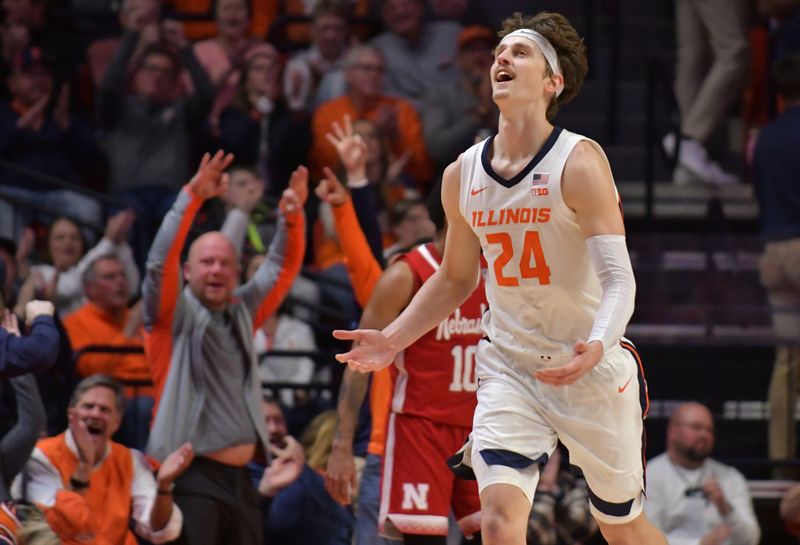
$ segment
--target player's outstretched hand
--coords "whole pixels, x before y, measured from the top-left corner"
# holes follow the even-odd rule
[[[279,205],[279,209],[285,214],[293,214],[301,211],[305,203],[308,196],[308,169],[301,165],[292,173],[289,182],[288,187],[283,193]]]
[[[564,366],[538,370],[534,374],[536,379],[546,384],[557,386],[572,384],[589,371],[599,362],[603,355],[604,351],[602,344],[598,341],[594,341],[590,343],[583,341],[578,341],[574,346],[574,354],[569,363]]]
[[[347,363],[352,370],[363,373],[377,371],[392,363],[397,352],[387,337],[381,331],[364,329],[350,330],[333,330],[333,336],[338,339],[354,341],[352,349],[345,353],[335,355],[336,359],[341,363]]]
[[[228,175],[223,173],[233,161],[234,157],[233,154],[226,154],[220,149],[213,157],[208,153],[204,154],[200,165],[196,173],[189,183],[189,187],[193,193],[205,200],[222,195],[227,190],[228,180]]]

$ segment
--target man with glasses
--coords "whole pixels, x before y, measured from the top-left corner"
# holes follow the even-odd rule
[[[310,155],[312,159],[312,180],[322,177],[322,167],[327,166],[334,168],[339,162],[337,151],[325,136],[331,129],[334,122],[341,123],[346,114],[353,120],[368,119],[377,125],[383,137],[387,138],[394,158],[408,158],[404,173],[410,176],[416,186],[422,189],[429,184],[432,173],[432,165],[426,150],[420,119],[412,104],[406,100],[384,94],[384,77],[385,65],[383,57],[379,51],[369,46],[357,46],[350,50],[344,60],[344,70],[347,89],[345,95],[322,104],[314,114],[312,125],[313,143]]]
[[[645,508],[648,518],[665,533],[671,545],[755,545],[759,543],[760,529],[755,515],[746,481],[739,471],[709,458],[714,442],[713,418],[709,410],[698,402],[689,402],[681,405],[671,415],[667,431],[667,451],[649,462],[646,469],[647,485],[647,497]]]

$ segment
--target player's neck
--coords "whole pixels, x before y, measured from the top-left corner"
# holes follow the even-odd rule
[[[535,155],[550,135],[554,126],[548,122],[545,117],[531,114],[536,112],[515,112],[513,113],[501,113],[498,128],[498,134],[493,143],[493,157],[502,157],[510,161],[514,161]]]

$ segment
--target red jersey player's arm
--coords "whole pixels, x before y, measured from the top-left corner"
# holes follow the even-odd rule
[[[326,475],[326,488],[338,502],[345,504],[350,502],[350,490],[354,483],[355,470],[353,464],[352,444],[360,408],[366,395],[369,376],[352,370],[348,366],[344,372],[339,394],[337,409],[338,421]],[[413,273],[405,261],[397,261],[382,274],[375,286],[368,302],[364,309],[360,323],[360,328],[381,329],[395,319],[408,304],[414,292],[415,282]]]
[[[566,204],[576,213],[578,223],[585,238],[600,235],[625,235],[625,230],[611,171],[607,161],[591,142],[585,140],[576,144],[566,162],[562,179],[562,193]]]
[[[392,346],[399,351],[408,346],[442,321],[474,291],[479,281],[480,265],[480,242],[460,212],[459,203],[460,199],[461,157],[448,166],[443,175],[442,192],[442,201],[448,224],[443,260],[440,269],[425,282],[408,306],[399,317],[383,330],[383,334],[388,338]]]

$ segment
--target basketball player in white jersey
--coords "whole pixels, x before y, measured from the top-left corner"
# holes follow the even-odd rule
[[[517,13],[505,21],[490,74],[494,99],[500,109],[499,133],[465,151],[444,173],[442,196],[449,226],[441,269],[426,282],[403,313],[381,332],[372,330],[336,331],[335,337],[355,340],[352,350],[336,357],[358,371],[369,372],[390,364],[397,353],[440,322],[473,291],[479,278],[481,250],[487,260],[486,289],[489,307],[481,324],[486,335],[477,352],[478,401],[471,438],[460,454],[477,477],[481,495],[483,544],[524,545],[527,520],[540,469],[560,439],[570,451],[570,462],[582,468],[590,491],[591,511],[609,545],[667,545],[665,538],[643,515],[643,423],[647,402],[646,386],[636,351],[622,337],[633,310],[635,289],[618,198],[607,159],[597,143],[550,124],[558,105],[576,95],[587,70],[585,52],[581,39],[563,16],[544,12],[528,19]]]

